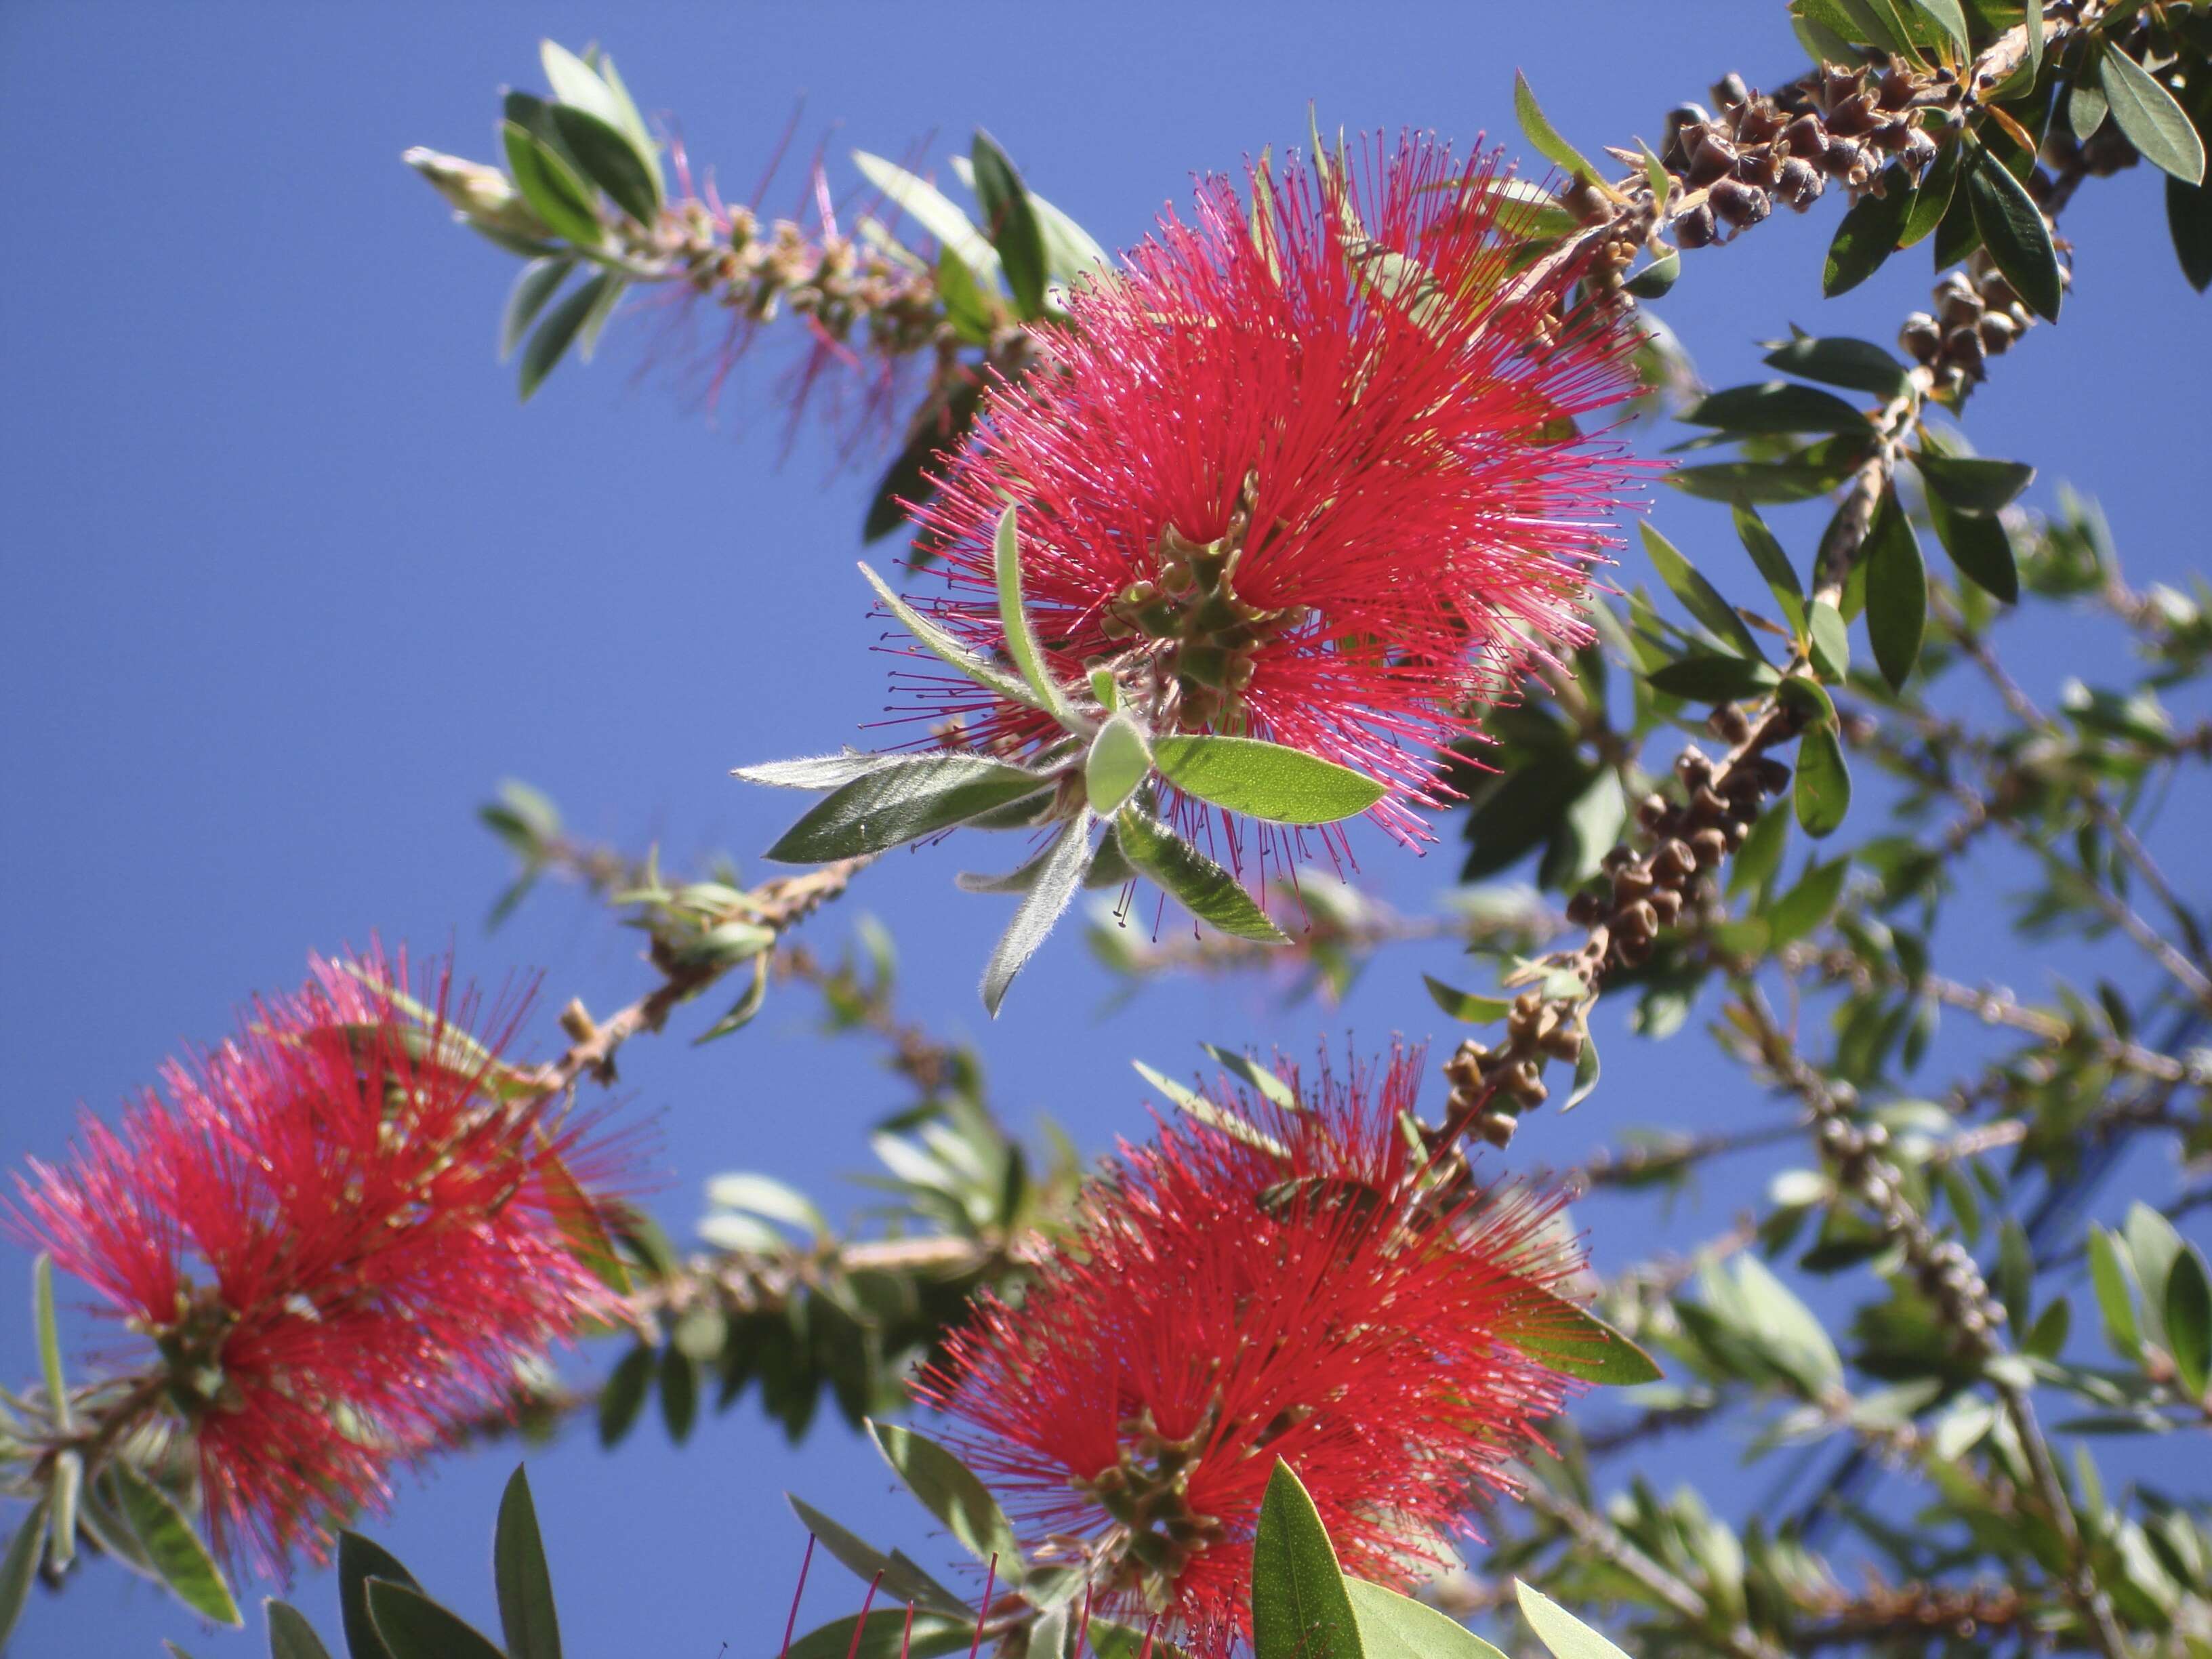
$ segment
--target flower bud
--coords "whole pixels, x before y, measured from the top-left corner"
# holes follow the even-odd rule
[[[500,170],[416,146],[403,153],[402,160],[424,177],[465,219],[486,228],[523,237],[544,238],[550,232]]]

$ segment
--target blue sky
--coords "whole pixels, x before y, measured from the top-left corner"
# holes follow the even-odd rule
[[[1301,138],[1310,99],[1325,123],[1511,136],[1512,70],[1525,68],[1558,125],[1588,146],[1658,136],[1662,112],[1731,68],[1774,82],[1799,62],[1779,4],[1263,6],[898,6],[135,7],[18,2],[0,10],[0,137],[10,159],[14,256],[0,312],[0,497],[7,601],[0,628],[0,1044],[9,1061],[0,1116],[8,1157],[60,1152],[78,1104],[108,1110],[185,1040],[216,1037],[248,993],[296,982],[307,950],[383,938],[455,951],[480,980],[542,969],[548,1012],[574,994],[611,1008],[649,983],[630,935],[557,896],[487,939],[480,922],[505,866],[471,810],[505,775],[547,789],[581,833],[754,860],[792,804],[728,779],[732,764],[845,742],[883,707],[884,671],[851,562],[872,465],[840,473],[813,430],[780,465],[777,417],[741,418],[747,379],[714,422],[635,368],[651,325],[617,323],[597,365],[566,365],[526,410],[491,351],[511,261],[457,228],[397,156],[413,143],[488,158],[499,86],[535,83],[538,37],[605,42],[647,110],[678,114],[694,154],[744,191],[803,95],[802,141],[940,157],[988,125],[1042,190],[1116,246],[1202,171]],[[932,1550],[869,1448],[832,1425],[794,1453],[745,1406],[673,1453],[648,1429],[611,1457],[574,1435],[532,1461],[572,1652],[757,1653],[774,1644],[804,1540],[779,1492]],[[1098,1018],[1109,984],[1072,935],[1054,943],[988,1031],[972,988],[1003,906],[951,891],[957,851],[891,860],[810,933],[833,949],[865,907],[901,938],[912,1015],[981,1040],[1000,1104],[1018,1124],[1048,1110],[1091,1149],[1143,1123],[1130,1054],[1186,1072],[1199,1039],[1307,1052],[1322,1038],[1439,1036],[1417,970],[1467,977],[1446,947],[1387,959],[1342,1009],[1280,1009],[1254,983],[1178,985]],[[1966,424],[1983,453],[2021,457],[2100,495],[2138,580],[2200,568],[2212,309],[2181,283],[2148,168],[2086,188],[2067,225],[2083,246],[2065,316],[2006,358]],[[702,1052],[665,1039],[624,1054],[623,1112],[658,1127],[661,1217],[685,1234],[708,1173],[757,1167],[848,1206],[869,1125],[902,1097],[859,1047],[817,1041],[795,995],[739,1037]],[[1756,340],[1804,326],[1887,340],[1929,283],[1917,254],[1832,304],[1816,288],[1832,201],[1690,263],[1664,311],[1716,386],[1758,377]],[[1623,1126],[1747,1122],[1778,1109],[1688,1037],[1661,1046],[1611,1040],[1606,1089],[1572,1117],[1534,1119],[1514,1160],[1559,1164]],[[491,1620],[487,1540],[508,1452],[410,1478],[376,1534],[464,1612]],[[28,1610],[12,1653],[258,1653],[261,1635],[210,1634],[152,1588],[98,1570]],[[1583,1217],[1601,1268],[1722,1230],[1746,1164],[1686,1214],[1593,1205]],[[2104,643],[2047,616],[2014,630],[2032,690],[2094,669]],[[1375,888],[1410,908],[1449,884],[1452,851],[1417,861],[1371,836],[1357,844]],[[1659,526],[1733,580],[1724,519],[1668,493]],[[1955,941],[1960,976],[2012,972],[2000,929],[1978,925]],[[334,1635],[330,1582],[303,1573],[291,1595]],[[0,1322],[0,1373],[31,1375],[24,1324]],[[857,1601],[829,1571],[808,1595],[817,1620]],[[1698,1470],[1721,1505],[1747,1501],[1710,1455]],[[1692,1460],[1662,1448],[1649,1468],[1662,1486],[1689,1475]],[[1778,520],[1801,554],[1818,529],[1803,512]],[[5,1244],[0,1284],[27,1281],[28,1254]]]

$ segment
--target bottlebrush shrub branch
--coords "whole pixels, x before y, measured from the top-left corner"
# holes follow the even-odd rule
[[[1520,269],[1512,181],[1494,151],[1462,162],[1438,140],[1413,134],[1275,169],[1263,155],[1241,194],[1223,178],[1200,186],[1194,226],[1170,216],[1114,276],[1071,290],[1066,322],[1034,328],[1040,371],[995,386],[975,432],[914,514],[941,572],[942,592],[910,605],[869,571],[881,602],[927,651],[959,672],[907,677],[907,709],[936,722],[934,751],[836,757],[740,769],[748,780],[830,791],[769,854],[806,862],[870,854],[966,824],[1046,831],[1043,850],[1008,877],[963,878],[969,889],[1024,895],[983,980],[991,1009],[1079,887],[1148,877],[1201,920],[1246,939],[1283,937],[1246,887],[1320,849],[1345,857],[1344,821],[1364,813],[1402,843],[1429,838],[1420,810],[1444,800],[1441,751],[1478,733],[1478,709],[1504,696],[1530,661],[1553,662],[1587,635],[1578,603],[1634,475],[1618,447],[1583,435],[1577,422],[1634,392],[1633,334],[1613,309],[1569,304],[1580,269],[1570,261]]]

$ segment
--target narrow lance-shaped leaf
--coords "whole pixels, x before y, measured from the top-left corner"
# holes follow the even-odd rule
[[[1516,1579],[1514,1586],[1523,1618],[1556,1659],[1630,1659],[1623,1650],[1528,1584]]]
[[[1119,843],[1129,862],[1198,918],[1233,936],[1267,944],[1287,944],[1287,939],[1229,872],[1194,848],[1164,825],[1151,819],[1133,803],[1125,806],[1115,819]]]
[[[329,1659],[328,1652],[306,1617],[287,1603],[271,1598],[264,1602],[271,1659]]]
[[[994,537],[994,562],[999,611],[1008,653],[1019,673],[1048,709],[1063,718],[1066,701],[1048,670],[1026,610],[1022,573],[1018,508],[1010,504],[1000,516]]]
[[[1432,999],[1440,1009],[1453,1018],[1468,1023],[1485,1024],[1504,1018],[1511,1007],[1510,1002],[1502,999],[1485,998],[1458,990],[1424,973],[1424,982]]]
[[[117,1492],[125,1515],[162,1581],[186,1604],[214,1622],[235,1626],[242,1622],[236,1603],[213,1559],[187,1521],[169,1498],[126,1462],[110,1464],[117,1478]]]
[[[864,561],[858,566],[885,608],[927,649],[982,686],[1024,706],[1042,709],[1049,707],[1025,679],[984,659],[945,630],[908,605]]]
[[[1343,1583],[1354,1613],[1366,1659],[1508,1659],[1503,1652],[1437,1609],[1380,1585],[1346,1577]]]
[[[1096,819],[1087,807],[1065,825],[1047,854],[1039,872],[989,959],[981,984],[981,996],[987,1009],[995,1018],[1011,983],[1055,926],[1080,885],[1091,856],[1090,830]]]
[[[1253,1546],[1251,1611],[1255,1659],[1365,1659],[1359,1626],[1333,1546],[1310,1495],[1287,1463],[1278,1458],[1266,1490]]]
[[[1893,486],[1885,489],[1868,534],[1865,551],[1868,629],[1877,664],[1892,690],[1901,689],[1917,663],[1925,631],[1928,601],[1927,574],[1917,536]]]
[[[986,215],[988,233],[1000,258],[1018,313],[1026,320],[1044,315],[1047,264],[1042,231],[1029,195],[1011,161],[990,135],[978,129],[971,144],[970,156],[977,198]]]
[[[413,1586],[416,1581],[396,1559],[371,1540],[349,1531],[343,1531],[339,1537],[338,1572],[343,1627],[350,1659],[391,1659],[372,1620],[367,1598],[368,1584],[373,1579]]]
[[[572,290],[538,325],[522,352],[517,377],[520,398],[527,401],[576,340],[592,316],[608,301],[609,294],[620,295],[622,280],[611,273],[602,273]]]
[[[74,1420],[64,1375],[52,1282],[52,1257],[41,1251],[33,1264],[34,1328],[44,1387],[46,1392],[48,1407],[58,1431],[69,1433]]]
[[[2191,185],[2203,183],[2205,163],[2204,145],[2186,112],[2163,84],[2139,64],[2115,47],[2102,54],[2100,79],[2112,118],[2143,157],[2175,179]]]
[[[1638,527],[1646,551],[1663,581],[1696,619],[1716,635],[1724,646],[1747,659],[1758,660],[1763,656],[1747,625],[1720,592],[1662,535],[1646,521],[1639,520]]]
[[[563,104],[552,106],[551,118],[565,145],[587,175],[629,218],[648,228],[657,222],[661,204],[660,185],[656,174],[638,154],[628,137],[607,121],[586,111]]]
[[[550,1578],[525,1468],[518,1464],[503,1492],[495,1528],[494,1560],[496,1593],[508,1659],[561,1659],[562,1647]]]
[[[416,1589],[374,1578],[367,1583],[367,1602],[378,1635],[391,1659],[503,1659],[498,1648],[469,1624]]]
[[[499,349],[499,360],[505,362],[520,343],[536,318],[574,268],[574,261],[567,256],[552,256],[532,260],[525,265],[516,279],[502,316]]]
[[[1514,100],[1516,117],[1533,147],[1550,161],[1594,184],[1602,182],[1597,168],[1560,134],[1544,114],[1524,73],[1516,69]]]
[[[1802,629],[1805,623],[1805,598],[1800,579],[1781,544],[1753,507],[1741,501],[1733,506],[1733,520],[1740,539],[1782,610],[1784,621],[1794,630]]]
[[[882,157],[856,149],[851,157],[859,169],[886,198],[916,222],[934,240],[957,256],[981,280],[994,286],[1000,259],[968,215],[933,185]]]
[[[919,1432],[900,1425],[871,1421],[866,1430],[887,1462],[909,1490],[980,1562],[997,1558],[996,1577],[1003,1584],[1019,1585],[1026,1577],[1026,1567],[1010,1522],[989,1491],[951,1451]]]
[[[1636,1385],[1660,1380],[1663,1373],[1644,1350],[1595,1314],[1540,1286],[1526,1283],[1516,1287],[1507,1313],[1501,1320],[1498,1334],[1510,1345],[1563,1374],[1595,1383],[1608,1385]]]
[[[2020,590],[2016,561],[2008,531],[1998,514],[1966,512],[1952,505],[1932,490],[1926,500],[1929,518],[1939,541],[1960,573],[2007,605],[2017,602]]]
[[[2051,321],[2057,321],[2063,292],[2063,277],[2047,222],[2020,180],[1987,151],[1978,154],[1964,180],[1974,225],[1998,270],[2032,311]]]
[[[1888,169],[1881,179],[1882,194],[1866,193],[1844,214],[1830,246],[1823,270],[1822,292],[1832,298],[1859,285],[1885,262],[1904,235],[1917,194],[1910,175],[1900,164]]]
[[[908,764],[869,774],[835,790],[797,821],[764,855],[772,860],[787,863],[818,863],[876,853],[935,834],[1037,790],[1042,780],[1022,769],[969,754],[916,755]]]
[[[1356,770],[1289,746],[1250,738],[1197,734],[1169,734],[1152,740],[1153,759],[1161,775],[1184,793],[1232,811],[1270,822],[1305,825],[1334,823],[1369,810],[1388,793],[1385,785]]]
[[[2184,1396],[2201,1402],[2207,1397],[2209,1379],[2212,1379],[2212,1282],[2209,1282],[2203,1258],[2193,1245],[2185,1245],[2169,1268],[2164,1295],[2163,1316],[2168,1347]]]
[[[1911,387],[1907,368],[1880,345],[1851,337],[1806,336],[1793,339],[1769,352],[1763,361],[1769,366],[1808,379],[1869,392],[1887,399],[1900,396]]]
[[[22,1516],[3,1558],[0,1558],[0,1649],[4,1647],[23,1609],[36,1569],[48,1518],[46,1504],[40,1500]]]
[[[514,182],[533,210],[553,233],[580,247],[595,247],[604,240],[604,228],[597,216],[590,188],[544,138],[514,120],[501,122],[502,141]]]

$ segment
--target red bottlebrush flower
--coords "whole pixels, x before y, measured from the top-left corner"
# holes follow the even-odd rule
[[[1416,809],[1446,796],[1437,750],[1476,731],[1474,707],[1504,694],[1518,668],[1585,639],[1577,602],[1634,471],[1616,448],[1577,436],[1571,423],[1632,393],[1634,333],[1613,313],[1577,309],[1568,298],[1578,266],[1516,273],[1507,179],[1494,153],[1462,164],[1438,141],[1410,135],[1354,164],[1252,170],[1250,210],[1226,179],[1201,185],[1193,227],[1169,215],[1114,277],[1077,287],[1066,326],[1033,331],[1043,366],[1019,385],[995,387],[974,437],[948,464],[938,498],[913,510],[949,586],[923,605],[939,623],[988,657],[1004,647],[994,583],[992,532],[1009,501],[1019,505],[1025,597],[1055,677],[1079,690],[1091,667],[1110,665],[1124,705],[1142,711],[1153,730],[1256,736],[1339,762],[1390,786],[1370,815],[1401,842],[1428,838]],[[1000,755],[1030,755],[1063,737],[1049,717],[936,677],[919,693],[929,715],[962,717],[961,741]],[[1220,823],[1232,866],[1243,863],[1240,824],[1187,799],[1176,808],[1188,829]]]
[[[1006,1504],[1029,1547],[1085,1563],[1100,1610],[1165,1620],[1204,1651],[1218,1654],[1249,1632],[1250,1546],[1275,1458],[1288,1461],[1310,1491],[1349,1571],[1398,1587],[1457,1525],[1473,1488],[1508,1485],[1503,1468],[1574,1385],[1504,1340],[1501,1330],[1528,1320],[1529,1287],[1551,1288],[1580,1269],[1579,1249],[1555,1223],[1559,1199],[1520,1191],[1439,1196],[1433,1170],[1401,1129],[1421,1076],[1421,1053],[1398,1049],[1385,1066],[1324,1075],[1299,1112],[1248,1102],[1228,1126],[1171,1124],[1144,1148],[1127,1148],[1085,1197],[1072,1239],[1046,1259],[1018,1307],[986,1297],[916,1391],[958,1424],[952,1443]]]
[[[296,1547],[321,1560],[337,1523],[388,1496],[388,1473],[502,1396],[525,1363],[611,1304],[567,1237],[584,1200],[568,1163],[592,1158],[575,1124],[554,1121],[542,1103],[503,1099],[498,1088],[516,1017],[470,1035],[476,1000],[454,996],[447,970],[414,1003],[404,957],[312,962],[313,976],[299,994],[256,1005],[236,1037],[216,1051],[173,1064],[115,1130],[88,1121],[80,1151],[61,1168],[31,1161],[12,1227],[98,1291],[111,1313],[155,1345],[163,1397],[185,1413],[211,1534],[220,1547],[275,1570]]]

